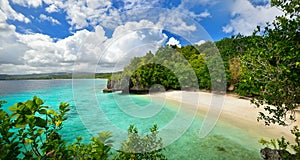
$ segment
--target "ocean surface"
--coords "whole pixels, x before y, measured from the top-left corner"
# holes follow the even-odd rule
[[[106,85],[106,79],[86,80],[24,80],[0,81],[0,100],[5,100],[9,102],[2,107],[5,109],[17,102],[23,102],[35,96],[43,99],[46,105],[56,110],[61,102],[66,102],[70,104],[71,111],[67,114],[68,118],[64,123],[64,127],[61,131],[64,139],[70,142],[74,142],[77,136],[82,136],[87,143],[91,137],[97,133],[103,131],[112,131],[115,139],[114,147],[118,149],[122,141],[126,138],[126,134],[128,127],[132,124],[136,126],[142,134],[146,134],[153,125],[157,124],[163,133],[161,135],[168,139],[165,152],[168,159],[187,159],[196,160],[194,159],[213,160],[219,159],[222,160],[250,160],[261,159],[259,155],[259,150],[262,146],[258,142],[257,137],[251,135],[242,129],[234,126],[225,122],[218,122],[214,129],[205,138],[199,138],[199,129],[204,118],[200,115],[194,117],[184,112],[178,120],[178,104],[173,102],[154,100],[146,96],[130,95],[125,95],[117,92],[113,93],[103,94],[102,90]],[[192,122],[188,121],[192,118]]]

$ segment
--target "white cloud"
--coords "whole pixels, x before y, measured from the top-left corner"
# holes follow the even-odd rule
[[[197,45],[201,45],[205,43],[207,41],[203,40],[199,40],[201,41],[194,43]]]
[[[176,34],[187,35],[199,35],[194,33],[198,27],[185,17],[198,18],[206,18],[212,15],[206,10],[197,14],[194,12],[182,12],[178,9],[174,11],[158,12],[147,17],[148,20],[140,20],[150,12],[140,15],[139,12],[125,15],[120,12],[142,7],[145,8],[158,5],[158,0],[153,1],[125,0],[124,7],[119,8],[115,8],[110,1],[104,0],[95,1],[91,0],[82,1],[72,0],[61,1],[59,0],[43,0],[46,12],[50,13],[64,11],[66,18],[71,26],[71,30],[75,30],[72,36],[57,40],[43,34],[30,32],[22,34],[16,33],[15,26],[6,24],[7,19],[19,20],[27,23],[31,21],[23,15],[14,11],[7,0],[2,0],[0,3],[0,34],[0,53],[0,73],[32,73],[67,71],[72,71],[75,62],[75,70],[80,71],[90,71],[97,65],[97,71],[111,71],[111,69],[120,70],[135,56],[144,56],[150,49],[153,53],[169,38],[161,32],[163,27]],[[31,7],[39,7],[39,2],[15,0],[14,3],[24,6]],[[61,24],[58,20],[44,14],[41,14],[38,19],[48,21],[54,24]],[[180,42],[171,36],[167,44],[171,44],[181,46]],[[111,38],[105,37],[105,32],[103,28],[109,28],[113,32]],[[95,30],[90,32],[84,28],[91,25]]]
[[[101,49],[99,46],[106,40],[105,33],[102,27],[100,26],[95,27],[95,31],[92,32],[85,30],[78,31],[73,35],[64,39],[58,40],[56,43],[52,38],[47,35],[35,33],[33,34],[17,34],[15,31],[15,27],[6,25],[6,29],[0,27],[0,34],[2,30],[5,34],[1,34],[0,47],[1,52],[0,53],[1,60],[0,61],[0,73],[13,74],[56,72],[61,72],[65,71],[70,72],[72,71],[74,62],[82,63],[87,66],[91,63],[96,63],[95,61],[99,56]],[[3,26],[2,22],[0,26]]]
[[[13,3],[26,7],[34,7],[34,8],[38,7],[42,5],[42,0],[12,0]]]
[[[146,0],[123,0],[124,5],[123,8],[125,10],[130,10],[140,8],[148,8],[157,7],[157,6],[160,2],[162,0],[150,0],[152,1]]]
[[[272,7],[268,4],[263,6],[254,6],[247,0],[238,0],[233,3],[232,8],[231,14],[233,18],[230,21],[230,23],[223,27],[223,32],[236,34],[240,33],[244,35],[251,35],[256,27],[256,26],[260,25],[265,25],[266,22],[270,22],[274,20],[276,16],[281,15],[283,14],[280,10],[274,7]]]
[[[127,19],[123,22],[121,17],[123,13],[122,12],[134,9],[138,10],[145,8],[149,8],[157,6],[161,2],[158,0],[154,0],[150,1],[144,0],[126,0],[122,1],[124,5],[120,8],[115,8],[111,1],[103,0],[88,0],[84,1],[72,0],[68,0],[63,2],[56,0],[44,0],[45,4],[49,5],[45,10],[50,13],[59,11],[64,10],[66,14],[68,22],[71,26],[70,30],[79,30],[84,28],[88,26],[95,26],[100,25],[106,28],[114,29],[118,26],[123,24],[127,22]],[[136,14],[135,16],[140,16]]]
[[[24,35],[20,35],[19,37],[19,41],[22,42],[28,46],[29,48],[25,53],[23,57],[21,58],[24,60],[24,64],[25,64],[32,67],[39,67],[43,66],[44,67],[55,66],[60,67],[60,63],[64,61],[63,59],[64,51],[61,47],[62,47],[53,42],[53,39],[46,35],[35,33],[37,34]]]
[[[143,20],[139,22],[129,22],[117,27],[111,38],[109,40],[105,35],[105,30],[100,26],[96,26],[94,31],[82,30],[76,32],[71,36],[55,41],[50,36],[38,33],[24,34],[19,34],[15,32],[15,27],[4,23],[0,23],[0,33],[6,33],[0,35],[0,54],[1,58],[0,63],[0,73],[16,74],[21,73],[63,72],[80,71],[93,71],[97,70],[99,72],[115,70],[120,70],[129,63],[132,58],[136,56],[143,56],[150,50],[154,53],[165,41],[167,37],[163,34],[161,29],[151,22]]]
[[[214,5],[220,1],[221,0],[198,0],[193,3],[199,3],[203,5]]]
[[[55,12],[59,12],[60,10],[64,8],[65,5],[64,5],[63,1],[59,0],[43,0],[43,2],[47,5],[49,6],[45,8],[46,12],[51,13]]]
[[[42,13],[39,17],[41,20],[48,21],[52,23],[53,24],[60,25],[61,24],[58,20],[53,18],[54,17],[47,16],[43,14]]]
[[[38,71],[36,67],[32,67],[27,65],[23,65],[7,64],[0,64],[0,70],[1,74],[18,74],[35,73],[44,73],[48,72],[44,70],[43,71],[39,70]]]
[[[142,10],[146,8],[160,7],[161,3],[159,0],[154,0],[150,1],[144,0],[126,0],[122,1],[124,5],[118,9],[114,7],[111,1],[103,0],[85,0],[87,1],[69,0],[64,1],[56,0],[42,0],[48,6],[44,9],[49,13],[56,12],[62,11],[61,10],[65,11],[67,20],[71,26],[70,30],[78,30],[83,29],[89,26],[95,26],[100,25],[106,28],[114,29],[118,26],[123,24],[127,22],[127,19],[122,19],[122,12],[132,10]],[[206,10],[197,14],[194,12],[188,11],[188,7],[201,4],[212,4],[218,1],[214,0],[210,2],[203,0],[192,2],[187,0],[183,0],[179,6],[175,10],[179,13],[184,14],[195,19],[200,20],[204,18],[211,17],[211,14]],[[36,1],[34,0],[27,1],[25,0],[14,0],[14,3],[25,6],[37,6],[41,5],[41,0]],[[191,30],[195,30],[195,26],[189,25],[182,21],[183,20],[178,20],[177,25],[177,29],[185,30],[183,29]],[[134,17],[138,17],[141,15],[135,14]],[[171,24],[177,23],[176,21]],[[173,15],[169,17],[174,17]],[[131,18],[130,16],[126,18]]]
[[[204,18],[211,17],[211,14],[206,10],[198,15],[200,16],[198,17]]]
[[[49,13],[56,12],[58,12],[62,10],[66,13],[66,18],[68,22],[71,26],[70,30],[78,30],[83,29],[90,25],[91,26],[96,26],[101,24],[104,27],[110,28],[114,28],[117,27],[120,21],[119,12],[112,6],[112,2],[105,0],[87,0],[83,1],[73,0],[68,0],[64,1],[58,0],[43,0],[45,4],[49,5],[48,6],[45,10]]]
[[[48,7],[44,9],[49,13],[58,12],[59,10],[56,5],[53,4]]]
[[[219,0],[181,0],[181,2],[180,6],[185,8],[188,9],[189,9],[196,6],[203,5],[201,6],[208,5],[214,5],[218,3],[219,2],[221,1]]]
[[[109,1],[104,0],[100,1],[87,1],[87,3],[84,1],[80,1],[68,0],[68,1],[64,3],[63,7],[67,14],[67,18],[70,25],[71,25],[73,29],[81,29],[86,27],[89,25],[95,26],[100,24],[104,27],[116,27],[119,21],[119,13],[112,7],[112,3]]]
[[[114,31],[113,36],[113,37],[117,37],[125,35],[128,33],[132,33],[130,32],[143,28],[148,28],[159,29],[159,27],[152,22],[151,22],[147,20],[142,20],[138,22],[128,22],[123,25],[118,26]]]
[[[173,31],[185,33],[192,31],[194,31],[198,28],[193,24],[187,24],[187,23],[184,18],[182,14],[181,16],[178,12],[171,12],[171,11],[168,13],[164,13],[160,14],[159,19],[158,25],[164,26],[168,28]]]
[[[1,0],[0,3],[0,8],[5,14],[7,18],[7,19],[16,20],[27,23],[31,22],[30,21],[30,20],[22,14],[21,13],[17,13],[10,5],[8,0]]]
[[[71,71],[73,63],[76,61],[78,62],[91,63],[98,57],[97,52],[101,50],[97,47],[106,40],[103,28],[99,26],[92,32],[85,30],[78,31],[73,35],[64,39],[54,42],[53,39],[46,35],[41,34],[21,35],[18,40],[27,45],[30,49],[25,52],[23,59],[26,65],[39,68],[42,67],[56,68],[56,70],[67,71]]]
[[[10,25],[6,23],[4,13],[0,10],[0,57],[0,64],[11,64],[18,65],[22,64],[22,60],[20,58],[28,48],[27,46],[22,43],[18,42],[18,35],[15,31],[16,27],[14,25]],[[0,72],[1,73],[7,71],[1,69]]]
[[[157,27],[158,26],[153,23],[149,21],[144,20],[137,22],[128,22],[124,25],[117,27],[114,32],[111,39],[110,39],[104,44],[107,49],[100,61],[99,68],[98,70],[101,70],[109,68],[117,71],[122,70],[125,65],[129,64],[130,60],[134,57],[140,57],[145,55],[149,51],[155,52],[165,41],[167,37],[162,33],[162,29]]]
[[[189,17],[197,20],[200,21],[205,18],[209,18],[212,17],[208,10],[203,10],[205,11],[200,12],[194,9],[193,10],[192,12],[191,8],[195,7],[195,8],[199,7],[199,8],[204,5],[214,5],[220,1],[218,0],[198,0],[194,1],[186,0],[182,0],[179,6],[173,9],[174,10],[182,14],[184,14]],[[197,12],[199,13],[196,13]]]
[[[1,10],[0,11],[0,23],[6,23],[7,17],[5,13]]]
[[[232,33],[234,29],[232,25],[227,25],[222,27],[222,31],[226,33]]]
[[[173,37],[172,36],[166,44],[169,45],[175,45],[180,48],[181,46],[180,42]]]

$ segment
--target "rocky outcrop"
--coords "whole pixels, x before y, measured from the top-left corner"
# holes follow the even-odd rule
[[[289,151],[275,149],[271,149],[267,147],[266,147],[262,149],[261,148],[260,153],[261,157],[265,160],[295,160],[295,156],[288,152]]]
[[[104,90],[103,88],[103,93],[111,93],[116,91],[120,91],[121,90],[111,89],[105,88]]]

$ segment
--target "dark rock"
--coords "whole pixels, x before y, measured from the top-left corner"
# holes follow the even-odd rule
[[[263,148],[265,149],[261,149],[260,153],[262,158],[265,160],[282,160],[280,155],[277,150],[275,150],[268,148]]]
[[[107,89],[112,89],[113,87],[113,81],[112,80],[108,80],[107,83]]]
[[[114,91],[111,89],[105,88],[104,90],[103,88],[103,93],[110,93]]]
[[[121,91],[117,89],[113,89],[105,88],[104,90],[103,88],[103,93],[110,93],[118,91]]]
[[[292,154],[287,151],[283,150],[273,149],[271,149],[267,147],[266,147],[262,149],[261,149],[260,153],[261,157],[265,160],[293,160],[295,159],[295,155]]]
[[[149,89],[129,89],[129,93],[132,94],[149,94]]]

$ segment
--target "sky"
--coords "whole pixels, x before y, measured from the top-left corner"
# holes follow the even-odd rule
[[[271,22],[276,16],[284,14],[278,9],[270,6],[269,0],[0,0],[0,74],[25,74],[59,72],[112,72],[121,70],[133,57],[145,55],[150,50],[153,54],[160,47],[166,45],[176,45],[180,47],[189,44],[200,44],[206,41],[215,41],[238,34],[251,35],[257,25],[263,25],[267,22]]]

